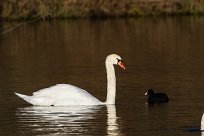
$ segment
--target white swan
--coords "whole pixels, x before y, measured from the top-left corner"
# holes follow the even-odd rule
[[[201,125],[200,129],[201,133],[201,136],[204,136],[204,112],[201,119]]]
[[[98,99],[94,97],[86,91],[82,89],[72,85],[68,84],[58,84],[54,86],[52,86],[48,88],[42,89],[36,92],[34,92],[32,96],[22,95],[24,94],[14,93],[29,103],[33,105],[44,106],[59,106],[78,105],[96,105],[111,104],[115,104],[116,86],[116,82],[114,66],[112,65],[118,65],[122,68],[125,69],[125,67],[122,61],[121,57],[115,54],[110,54],[112,55],[108,55],[105,62],[107,74],[107,97],[106,102],[102,102],[98,100]]]
[[[204,112],[201,119],[201,126],[200,130],[203,131],[204,131]]]

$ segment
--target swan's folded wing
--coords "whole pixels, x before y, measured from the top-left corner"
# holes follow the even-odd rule
[[[53,99],[49,99],[46,97],[37,97],[25,95],[17,93],[15,93],[15,94],[27,102],[33,105],[48,106],[52,105],[53,101]]]
[[[46,88],[33,93],[33,96],[36,97],[44,97],[48,99],[53,99],[50,101],[53,101],[54,105],[95,105],[102,104],[102,102],[101,102],[86,91],[82,89],[72,85],[68,84],[57,84],[57,85]]]

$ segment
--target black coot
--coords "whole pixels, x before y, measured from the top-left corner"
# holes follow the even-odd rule
[[[169,99],[167,95],[168,94],[162,93],[156,93],[151,89],[150,89],[144,94],[147,95],[148,95],[148,104],[163,103],[168,103]]]

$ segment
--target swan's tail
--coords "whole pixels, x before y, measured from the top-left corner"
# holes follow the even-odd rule
[[[31,104],[34,104],[30,101],[32,101],[32,96],[29,96],[17,93],[14,92],[17,96],[21,98],[27,102]]]
[[[204,130],[204,113],[203,113],[201,121],[201,130]]]

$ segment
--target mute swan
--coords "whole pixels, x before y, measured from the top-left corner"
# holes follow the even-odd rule
[[[58,84],[54,86],[52,86],[48,88],[42,89],[36,92],[34,92],[32,96],[22,95],[24,94],[14,93],[18,96],[23,99],[27,102],[33,105],[44,106],[59,106],[78,105],[98,105],[111,104],[115,104],[116,86],[116,80],[114,66],[112,65],[117,65],[124,69],[125,69],[125,67],[122,61],[121,57],[115,54],[111,54],[106,57],[105,66],[106,66],[107,76],[107,97],[106,102],[102,102],[98,100],[98,99],[94,97],[86,91],[82,89],[72,85],[68,84]]]
[[[200,128],[196,127],[194,128],[186,129],[187,131],[194,132],[199,132],[200,131],[201,132],[201,136],[204,136],[204,112],[202,115]]]
[[[204,112],[201,119],[201,126],[200,130],[203,131],[204,131]]]

